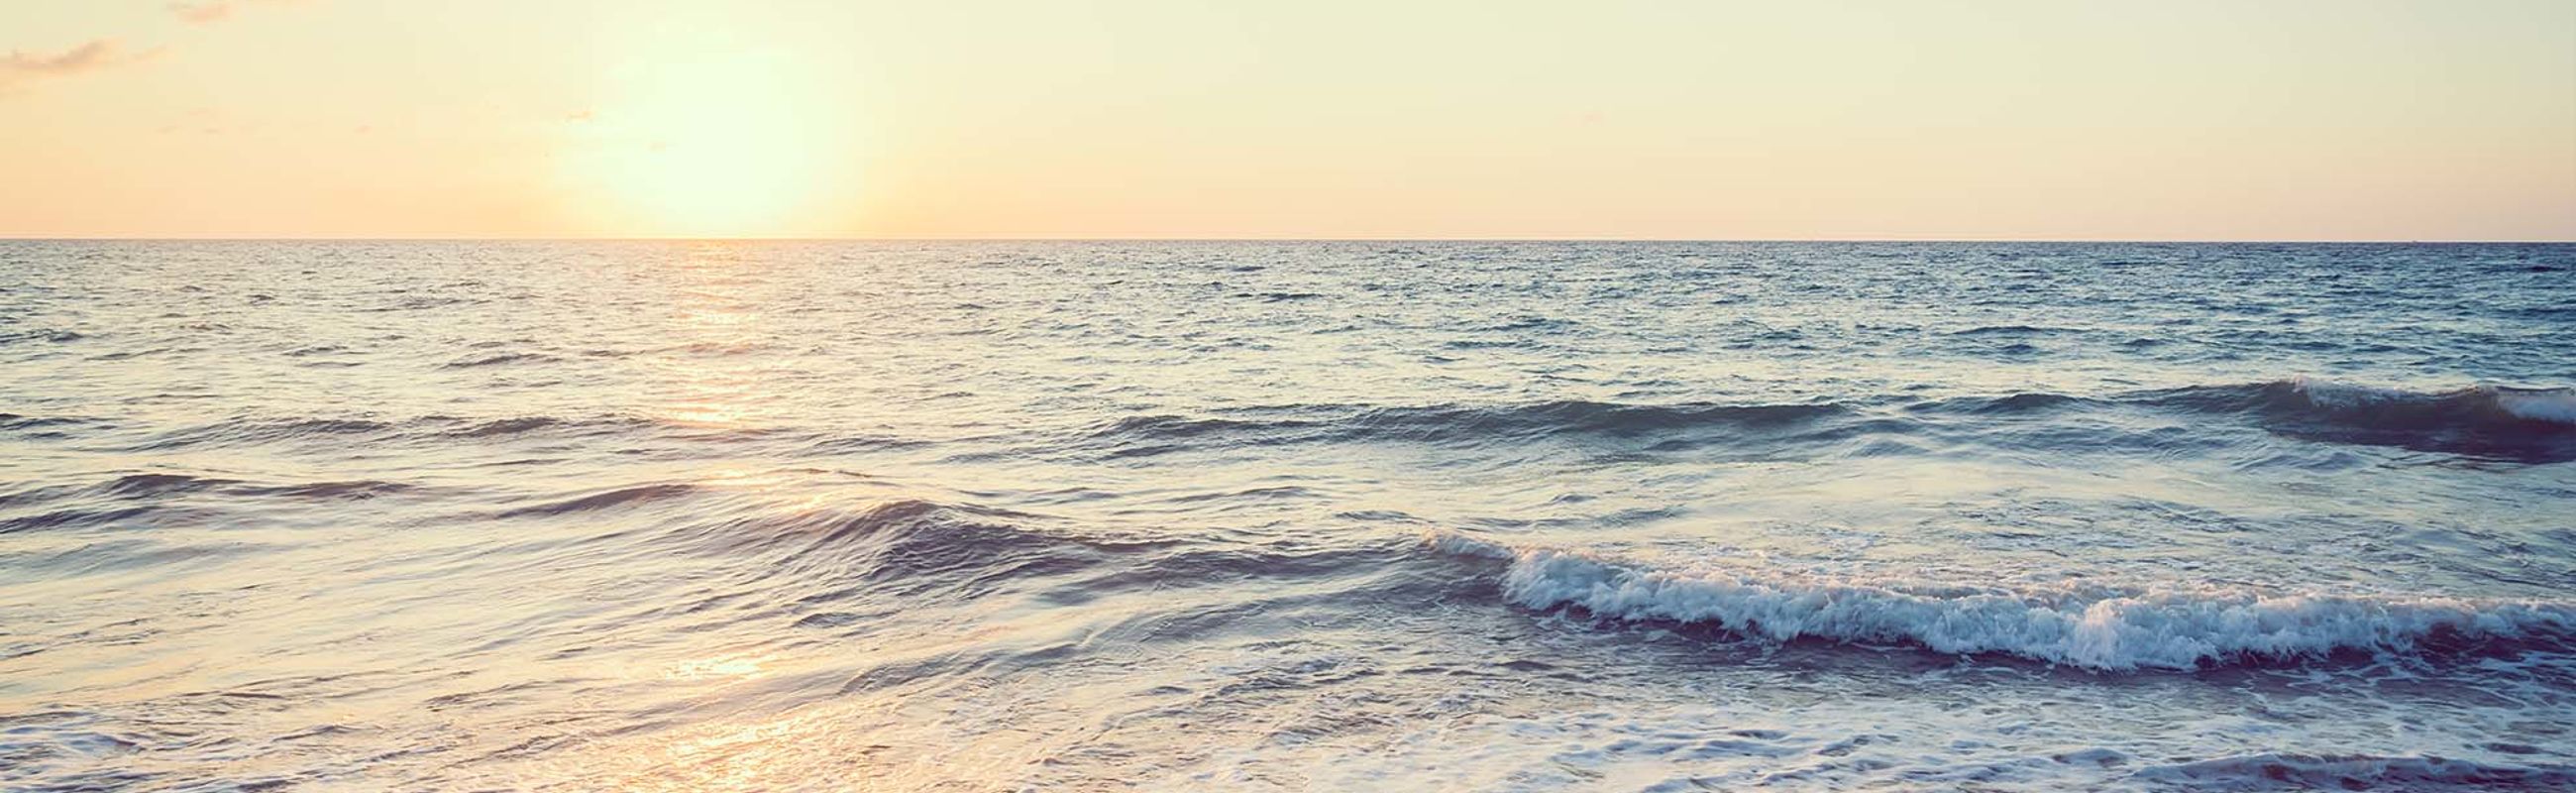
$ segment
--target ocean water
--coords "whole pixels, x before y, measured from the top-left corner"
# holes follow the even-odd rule
[[[1983,790],[2565,789],[2576,785],[2576,246],[1655,243],[147,242],[0,242],[0,790]]]

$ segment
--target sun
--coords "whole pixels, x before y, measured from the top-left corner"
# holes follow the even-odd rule
[[[573,168],[594,216],[632,236],[665,237],[775,236],[809,219],[829,182],[838,178],[835,152],[847,142],[829,140],[835,108],[785,58],[755,54],[656,62],[624,73],[601,105],[572,119],[582,129]]]

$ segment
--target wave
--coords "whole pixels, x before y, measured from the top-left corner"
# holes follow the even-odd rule
[[[2062,333],[2079,333],[2084,332],[2076,329],[2015,324],[2007,325],[1987,325],[1951,332],[1952,336],[2004,335],[2011,336],[2053,334]]]
[[[2149,767],[2136,772],[2137,779],[2200,788],[2241,789],[2334,789],[2355,790],[2391,786],[2413,790],[2432,788],[2492,789],[2496,788],[2561,789],[2576,785],[2576,767],[2557,765],[2505,765],[2429,756],[2317,755],[2281,753],[2268,753]]]
[[[1909,411],[1920,413],[1940,413],[1974,415],[2008,415],[2038,413],[2070,406],[2098,404],[2097,400],[2046,392],[2025,392],[1997,397],[1964,397],[1918,403],[1907,407]]]
[[[360,500],[419,490],[418,486],[400,482],[377,480],[343,480],[275,485],[236,485],[225,491],[233,494],[319,500]]]
[[[669,432],[701,437],[706,434],[683,423],[632,415],[609,414],[580,417],[537,415],[473,419],[440,414],[396,420],[368,418],[239,418],[159,432],[126,447],[126,451],[161,451],[203,446],[223,447],[349,439],[363,435],[379,441],[447,441],[496,440],[524,436],[559,436],[600,435],[642,431]]]
[[[444,431],[443,435],[461,438],[484,438],[516,435],[549,430],[580,431],[618,431],[647,425],[652,422],[637,418],[625,417],[609,417],[584,420],[537,415],[494,419]]]
[[[493,519],[507,519],[527,517],[548,517],[613,508],[681,497],[701,491],[698,486],[680,482],[663,482],[642,484],[617,488],[531,506],[513,508],[493,513]]]
[[[2250,384],[2189,387],[2139,393],[2128,400],[2155,406],[2197,411],[2248,415],[2273,433],[2313,440],[2384,446],[2540,463],[2576,460],[2576,389],[2519,389],[2484,384],[2445,392],[2418,392],[2300,378]]]
[[[238,480],[212,477],[201,477],[179,474],[142,473],[122,476],[94,488],[104,494],[124,496],[151,496],[200,490],[228,485],[238,484]]]
[[[2093,396],[2038,392],[1953,397],[1900,404],[1893,396],[1858,398],[1848,402],[1642,404],[1572,400],[1490,405],[1373,406],[1367,405],[1293,405],[1240,409],[1216,415],[1135,415],[1090,428],[1076,445],[1105,450],[1113,457],[1145,456],[1208,446],[1264,446],[1318,442],[1482,444],[1568,440],[1620,441],[1652,448],[1682,448],[1713,440],[1778,442],[1784,451],[1871,436],[1943,433],[1965,442],[2101,447],[2141,443],[2163,448],[2188,441],[2165,428],[2089,424],[2034,433],[2030,424],[1997,424],[1994,420],[2130,407],[2240,418],[2271,433],[2312,441],[2384,446],[2532,463],[2576,461],[2576,390],[2478,386],[2434,394],[2293,378],[2268,382],[2197,386]],[[2200,445],[2214,451],[2231,443],[2222,436],[2202,435]]]
[[[127,451],[160,451],[192,446],[224,446],[310,440],[317,438],[377,434],[394,430],[395,424],[368,419],[306,418],[277,420],[242,419],[187,428],[161,434],[127,449]]]
[[[1066,576],[1088,570],[1114,556],[1168,547],[1172,541],[1091,536],[1052,528],[1040,516],[989,507],[913,499],[900,499],[861,506],[827,508],[783,514],[762,509],[727,519],[690,523],[664,537],[720,557],[759,560],[753,577],[777,585],[778,598],[800,612],[836,608],[853,601],[871,601],[891,607],[916,608],[934,601],[952,601],[1012,590],[1044,590],[1063,583]]]
[[[855,604],[908,609],[1008,592],[1056,607],[1115,597],[1156,598],[1193,587],[1230,587],[1258,581],[1273,595],[1296,589],[1292,584],[1348,577],[1369,582],[1378,597],[1415,585],[1437,588],[1458,580],[1454,574],[1429,583],[1375,579],[1400,546],[1383,542],[1319,544],[1304,540],[1260,543],[1207,542],[1202,538],[1091,529],[1046,515],[960,502],[900,499],[784,511],[762,504],[694,502],[684,513],[696,518],[638,538],[660,553],[676,549],[745,562],[745,580],[796,612],[797,620],[832,623],[839,618],[814,614],[843,612]]]
[[[2524,463],[2576,462],[2576,390],[2478,386],[2443,392],[2414,392],[2294,378],[2270,382],[2196,386],[2092,396],[2031,392],[1909,401],[1894,394],[1856,397],[1846,401],[1626,403],[1582,400],[1440,405],[1301,404],[1238,408],[1197,415],[1162,413],[1127,416],[1045,439],[1048,449],[1085,457],[1133,458],[1197,449],[1324,443],[1431,444],[1462,447],[1567,442],[1670,452],[1722,444],[1744,455],[1791,457],[1875,453],[1916,448],[1869,441],[1926,433],[1951,442],[2025,448],[2145,448],[2220,453],[2238,440],[2201,428],[2090,421],[2039,423],[2055,416],[2128,409],[2235,418],[2277,435],[2319,442],[2384,446]],[[371,417],[244,417],[153,433],[130,444],[128,451],[355,440],[455,442],[651,433],[692,441],[782,441],[802,443],[813,452],[891,451],[937,445],[931,440],[877,435],[840,435],[792,427],[731,427],[715,430],[645,416],[611,414],[586,416],[420,417],[386,421]],[[0,414],[0,430],[74,438],[97,422]]]
[[[2071,406],[2136,405],[2218,414],[2236,413],[2389,430],[2487,430],[2553,433],[2576,432],[2576,389],[2517,388],[2481,385],[2440,392],[2420,392],[2295,377],[2274,381],[2147,390],[2096,398],[2047,392],[2024,392],[1992,397],[1959,397],[1914,403],[1906,409],[1920,413],[1981,414],[2035,413]]]
[[[90,423],[89,419],[66,417],[32,416],[13,413],[0,412],[0,430],[17,430],[40,427]]]
[[[2576,430],[2576,389],[2531,389],[2481,385],[2441,392],[2419,392],[2296,377],[2282,380],[2241,385],[2188,387],[2143,393],[2144,402],[2227,411],[2261,411],[2391,429],[2478,426]]]
[[[2576,390],[2516,388],[2482,385],[2441,392],[2418,392],[2300,378],[2262,382],[2191,386],[2090,397],[2044,392],[2028,392],[1992,397],[1958,397],[1918,402],[1904,407],[1910,415],[1986,418],[2033,417],[2071,410],[2126,407],[2240,418],[2261,429],[2287,437],[2320,442],[2399,447],[2413,450],[2534,463],[2576,461]],[[1912,430],[1899,425],[1880,429]]]
[[[134,522],[144,518],[168,514],[196,517],[198,513],[157,505],[143,504],[137,505],[63,509],[39,514],[0,518],[0,535],[43,529],[85,528]]]
[[[35,329],[23,331],[0,332],[0,347],[22,341],[39,341],[55,343],[66,343],[89,338],[89,335],[66,329]]]
[[[533,416],[492,420],[447,432],[451,436],[474,438],[513,435],[564,425],[564,420],[548,416]]]
[[[1663,570],[1616,558],[1546,547],[1515,547],[1456,534],[1434,534],[1426,545],[1449,555],[1508,560],[1502,586],[1507,600],[1535,610],[1568,607],[1611,619],[1707,624],[1742,635],[1780,641],[1807,638],[1852,642],[1897,642],[1955,655],[1996,653],[2093,670],[2190,669],[2244,662],[2314,659],[2349,651],[2418,655],[2512,649],[2576,652],[2576,605],[2543,602],[2318,594],[2276,594],[2213,586],[2130,589],[2082,585],[2018,588],[1959,585],[1889,577],[1812,575],[1782,570],[1703,568]]]
[[[1155,415],[1129,417],[1092,429],[1088,440],[1113,447],[1121,456],[1171,451],[1174,442],[1214,438],[1264,445],[1311,442],[1387,442],[1478,443],[1583,436],[1629,439],[1706,431],[1759,431],[1793,426],[1849,411],[1836,403],[1736,404],[1702,403],[1660,405],[1562,400],[1519,404],[1382,407],[1348,406],[1293,406],[1255,410],[1269,417],[1232,418]]]
[[[367,480],[261,483],[221,477],[168,473],[134,473],[86,486],[67,484],[43,485],[12,491],[0,491],[0,508],[49,503],[86,496],[114,502],[159,500],[199,493],[230,496],[314,500],[360,500],[419,490],[417,486],[399,482]],[[103,515],[107,521],[142,515],[130,508],[113,508],[65,510],[47,518],[21,520],[10,525],[20,527],[39,527],[67,523],[80,524],[90,515]]]
[[[541,353],[523,352],[463,357],[445,364],[441,368],[452,369],[477,368],[510,364],[533,363],[548,363],[560,360],[554,356]]]

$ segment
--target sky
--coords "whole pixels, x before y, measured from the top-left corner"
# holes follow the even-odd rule
[[[558,237],[2576,240],[2576,3],[2568,0],[2328,1],[1446,2],[1086,2],[734,0],[0,0],[0,237]]]

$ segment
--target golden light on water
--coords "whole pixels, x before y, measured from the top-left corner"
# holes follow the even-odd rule
[[[663,271],[672,280],[666,295],[668,318],[659,337],[673,343],[660,354],[641,362],[663,386],[649,410],[654,419],[676,425],[717,430],[747,426],[765,408],[779,401],[769,392],[768,373],[728,351],[758,344],[768,331],[746,290],[752,288],[738,243],[710,242],[693,243],[690,256]],[[754,196],[729,207],[707,198],[708,213],[697,218],[701,223],[723,220],[782,199]],[[687,206],[673,203],[671,210],[684,213]],[[749,223],[758,219],[742,215]]]
[[[760,674],[765,656],[728,655],[713,658],[695,659],[674,664],[664,671],[664,676],[672,679],[689,680],[712,678],[748,678]]]

